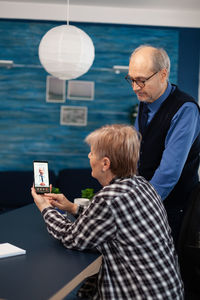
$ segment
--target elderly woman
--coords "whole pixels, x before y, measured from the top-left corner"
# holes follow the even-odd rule
[[[66,248],[82,250],[92,248],[96,248],[102,253],[103,259],[101,268],[98,277],[98,287],[97,292],[93,299],[121,300],[140,299],[148,300],[165,299],[173,300],[183,299],[183,287],[179,272],[178,264],[171,235],[166,213],[159,196],[151,185],[142,177],[136,175],[140,143],[138,134],[133,127],[125,125],[109,125],[96,130],[87,136],[86,141],[90,146],[91,150],[88,156],[92,170],[92,176],[101,182],[102,188],[93,198],[88,208],[84,209],[72,203],[63,195],[55,194],[37,195],[32,187],[32,195],[36,204],[41,211],[49,233],[62,242]],[[55,207],[79,216],[74,223],[58,212]]]

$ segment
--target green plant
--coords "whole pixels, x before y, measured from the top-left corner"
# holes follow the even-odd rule
[[[92,188],[87,188],[83,190],[81,190],[81,196],[82,198],[86,198],[90,200],[91,200],[94,195],[94,189]]]
[[[59,188],[53,187],[52,188],[51,193],[59,194],[60,192]]]

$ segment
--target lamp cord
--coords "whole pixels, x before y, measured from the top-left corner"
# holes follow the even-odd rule
[[[67,0],[67,25],[69,25],[69,0]]]

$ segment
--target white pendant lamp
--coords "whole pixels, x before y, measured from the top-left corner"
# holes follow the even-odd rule
[[[43,37],[40,43],[39,48],[39,58],[41,63],[45,70],[53,76],[61,79],[68,80],[77,78],[84,74],[89,70],[93,63],[95,54],[94,47],[93,43],[91,39],[85,32],[78,28],[74,26],[69,25],[69,17],[67,17],[67,25],[63,25],[55,27],[48,31]],[[69,0],[68,0],[67,7],[67,12],[69,16]]]

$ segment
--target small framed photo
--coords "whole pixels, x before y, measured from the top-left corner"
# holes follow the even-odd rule
[[[67,99],[72,100],[93,100],[94,98],[94,83],[95,82],[91,81],[73,80],[72,81],[68,81],[67,95]]]
[[[62,80],[52,76],[47,76],[46,83],[46,102],[64,103],[66,99],[66,81],[64,80]]]
[[[88,125],[87,124],[87,107],[73,106],[61,106],[60,117],[60,124],[63,125],[84,126]]]

